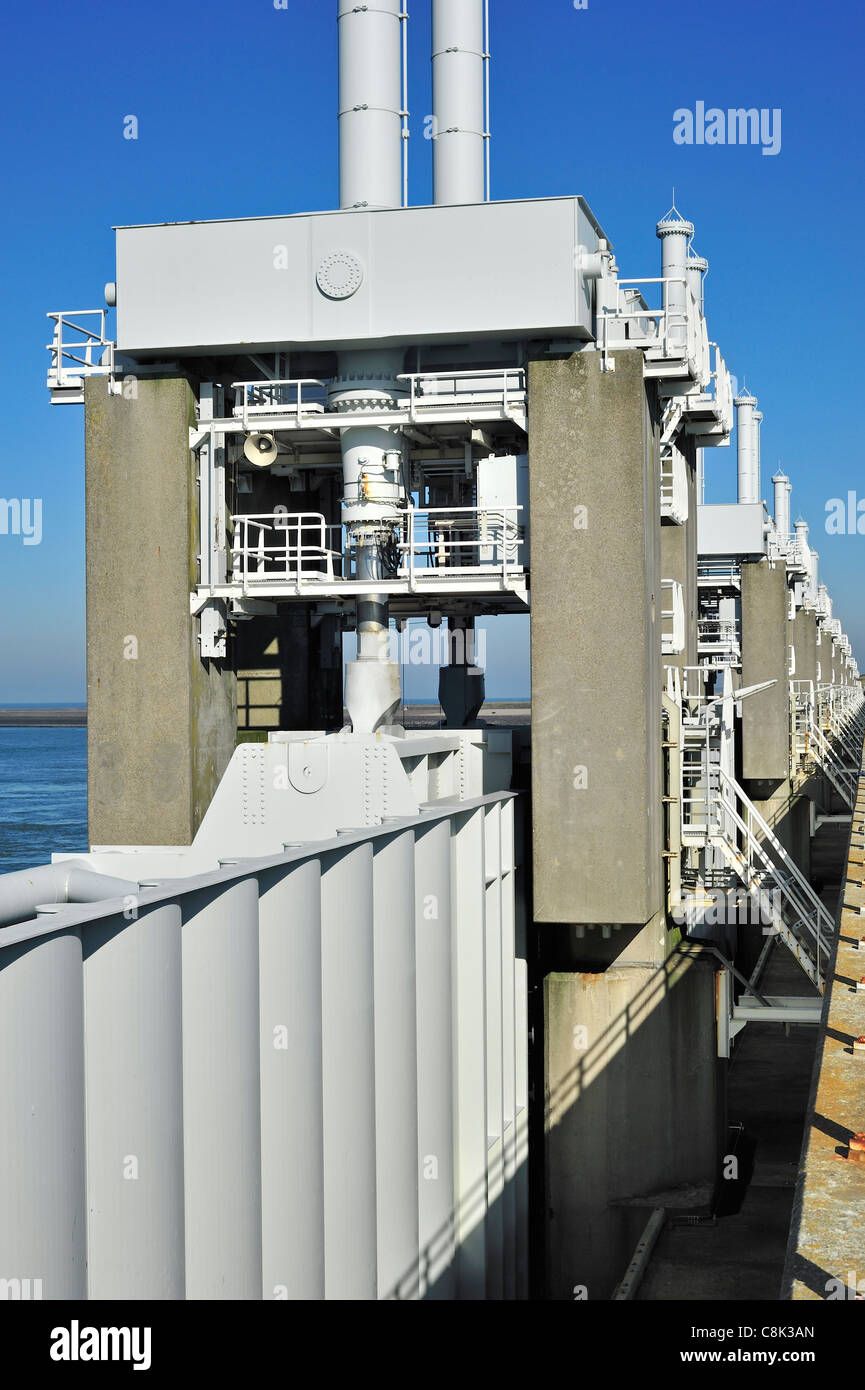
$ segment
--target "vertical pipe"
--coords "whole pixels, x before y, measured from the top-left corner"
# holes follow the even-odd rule
[[[402,58],[402,103],[401,120],[402,166],[403,187],[402,192],[402,206],[406,208],[409,204],[409,194],[408,183],[409,173],[408,144],[410,136],[409,124],[408,95],[408,15],[406,8],[406,0],[402,0],[402,7],[400,13],[400,22]]]
[[[749,394],[743,393],[736,397],[734,402],[737,412],[738,504],[756,504],[759,500],[759,480],[756,461],[756,425],[753,416],[758,403],[756,398]]]
[[[403,189],[402,25],[400,0],[376,0],[376,5],[353,5],[350,0],[338,0],[339,68],[339,162],[340,204],[341,208],[400,207]]]
[[[185,1295],[181,960],[181,909],[176,903],[145,910],[136,918],[113,917],[88,925],[84,938],[85,1047],[88,1198],[88,1291],[90,1299],[183,1299]]]
[[[690,288],[700,312],[704,312],[704,277],[708,270],[709,264],[706,258],[693,255],[687,258],[686,267]]]
[[[435,204],[479,203],[485,200],[486,168],[485,141],[485,39],[484,0],[433,0],[432,15],[433,137],[434,199]]]
[[[687,319],[689,292],[687,282],[688,246],[695,229],[693,223],[683,219],[674,207],[656,226],[656,235],[661,240],[662,258],[662,276],[664,280],[664,304],[667,311],[667,336],[669,344],[682,347],[687,343]]]
[[[783,542],[789,541],[790,535],[790,508],[791,486],[789,478],[780,471],[772,479],[774,490],[774,516],[778,537]]]
[[[489,0],[484,0],[484,83],[485,93],[484,97],[485,109],[484,139],[485,143],[485,201],[491,201],[491,178],[490,163],[491,141],[490,102],[490,65],[491,61],[490,40]]]

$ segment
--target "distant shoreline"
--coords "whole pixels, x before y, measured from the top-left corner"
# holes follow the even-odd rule
[[[87,710],[82,707],[48,706],[42,707],[36,706],[0,707],[0,728],[25,727],[87,727]],[[526,714],[530,711],[530,700],[499,700],[491,699],[486,702],[481,717],[500,717],[507,712]],[[442,716],[437,702],[422,703],[409,701],[403,708],[406,715],[419,719],[432,718],[437,721]]]
[[[20,707],[0,708],[0,728],[7,727],[85,727],[87,723],[87,712],[85,708],[55,707],[41,707],[24,706]]]

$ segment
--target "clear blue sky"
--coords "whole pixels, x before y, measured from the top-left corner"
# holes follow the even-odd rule
[[[863,667],[865,536],[828,536],[823,529],[827,501],[856,489],[864,500],[861,324],[852,290],[863,242],[863,18],[859,5],[781,0],[682,5],[681,0],[592,0],[578,11],[570,0],[492,0],[493,192],[498,199],[581,193],[609,234],[624,276],[657,275],[659,251],[653,227],[672,199],[697,226],[695,245],[712,263],[706,287],[709,325],[733,372],[759,396],[763,425],[764,497],[779,458],[794,481],[793,508],[810,519],[824,574]],[[331,207],[336,204],[336,7],[332,0],[291,0],[283,11],[268,0],[71,4],[48,0],[39,5],[8,4],[3,17],[4,79],[0,92],[4,194],[0,209],[7,424],[0,449],[0,497],[42,497],[44,540],[36,547],[0,534],[0,702],[84,699],[83,409],[50,406],[44,387],[48,310],[97,307],[114,272],[112,224],[257,215]],[[707,106],[782,109],[782,149],[774,158],[753,147],[675,145],[672,113],[699,102]],[[412,0],[410,98],[413,119],[411,200],[429,202],[431,151],[421,132],[430,106],[428,4]],[[527,626],[511,624],[507,642],[489,641],[489,690],[502,696],[526,690]],[[709,452],[709,501],[733,496],[734,449]],[[123,119],[131,113],[139,120],[139,140],[123,139]]]

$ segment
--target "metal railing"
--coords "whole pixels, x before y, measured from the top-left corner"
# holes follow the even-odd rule
[[[499,407],[503,415],[508,415],[516,404],[524,407],[526,399],[526,374],[523,368],[465,370],[453,372],[427,372],[402,374],[396,379],[409,385],[408,405],[411,419],[417,418],[419,406],[425,413],[458,405],[485,405]]]
[[[231,553],[233,581],[240,584],[245,591],[256,582],[283,580],[293,583],[313,583],[343,578],[342,527],[327,524],[322,513],[286,513],[233,516],[234,534]]]
[[[670,363],[682,362],[693,380],[704,387],[710,382],[712,375],[709,346],[705,321],[686,277],[630,277],[617,279],[617,305],[613,310],[605,305],[599,320],[601,349],[605,357],[617,346],[645,348],[649,360]],[[635,308],[626,306],[634,302],[625,288],[646,285],[661,285],[661,308],[651,308],[643,302]],[[685,285],[685,311],[670,307],[670,288],[672,284]],[[610,325],[622,325],[624,336],[611,335]]]
[[[767,915],[812,981],[823,990],[825,964],[830,952],[835,929],[834,919],[791,857],[736,780],[719,767],[713,807],[713,819],[717,842],[747,889],[768,907]],[[733,825],[738,833],[738,842],[732,838],[724,823]],[[773,890],[779,895],[780,905],[771,904],[768,896]]]
[[[107,337],[106,324],[108,311],[104,309],[52,312],[46,316],[54,323],[52,342],[46,346],[51,356],[47,377],[48,388],[53,391],[73,391],[83,387],[84,378],[99,375],[112,376],[114,369],[114,343]]]
[[[389,405],[383,401],[382,413],[403,415],[410,421],[429,419],[456,410],[477,410],[510,419],[516,411],[524,415],[526,404],[526,371],[521,367],[441,372],[404,373],[396,378],[405,394]],[[336,417],[345,412],[329,408],[327,381],[312,378],[244,381],[232,383],[235,394],[234,417],[240,420],[244,429],[254,428],[263,419],[284,420],[286,427],[316,425],[316,416]]]
[[[519,555],[525,543],[519,519],[522,505],[492,508],[478,507],[403,508],[398,514],[396,564],[390,580],[407,580],[410,591],[434,576],[495,578],[502,588],[524,574]],[[242,586],[244,593],[258,584],[357,583],[351,540],[345,546],[342,526],[328,525],[321,513],[236,514],[232,519],[235,529],[232,547],[232,581]]]
[[[813,681],[791,681],[791,756],[794,770],[804,776],[820,771],[852,810],[855,806],[865,733],[865,702],[860,691],[853,687],[815,687]]]
[[[739,588],[741,584],[741,562],[728,558],[711,559],[700,557],[698,564],[698,582],[716,584],[720,587]]]
[[[699,618],[697,625],[698,649],[701,654],[715,655],[720,661],[735,665],[741,658],[740,625],[737,619]]]
[[[234,382],[232,386],[235,392],[234,416],[241,419],[245,430],[255,423],[257,417],[284,414],[292,416],[299,422],[307,415],[322,413],[326,408],[326,383],[317,379],[282,379],[284,380]]]
[[[500,578],[503,587],[507,586],[508,578],[522,572],[519,549],[524,545],[519,518],[523,506],[491,508],[471,507],[410,508],[406,510],[400,547],[402,558],[399,574],[408,578],[412,589],[420,577],[432,571],[446,571],[449,575],[494,574]]]

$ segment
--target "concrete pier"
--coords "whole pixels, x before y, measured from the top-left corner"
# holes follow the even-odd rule
[[[195,584],[198,549],[196,463],[190,451],[188,432],[195,419],[193,390],[184,378],[137,380],[134,395],[109,394],[106,377],[93,377],[85,384],[88,770],[89,838],[91,844],[188,844],[192,840],[236,745],[235,677],[229,661],[202,661],[189,599]]]
[[[615,372],[603,372],[600,353],[578,353],[566,360],[531,363],[529,373],[532,546],[532,602],[533,776],[535,919],[540,922],[645,924],[662,906],[662,775],[660,743],[661,691],[660,491],[657,435],[639,351],[617,352]]]

